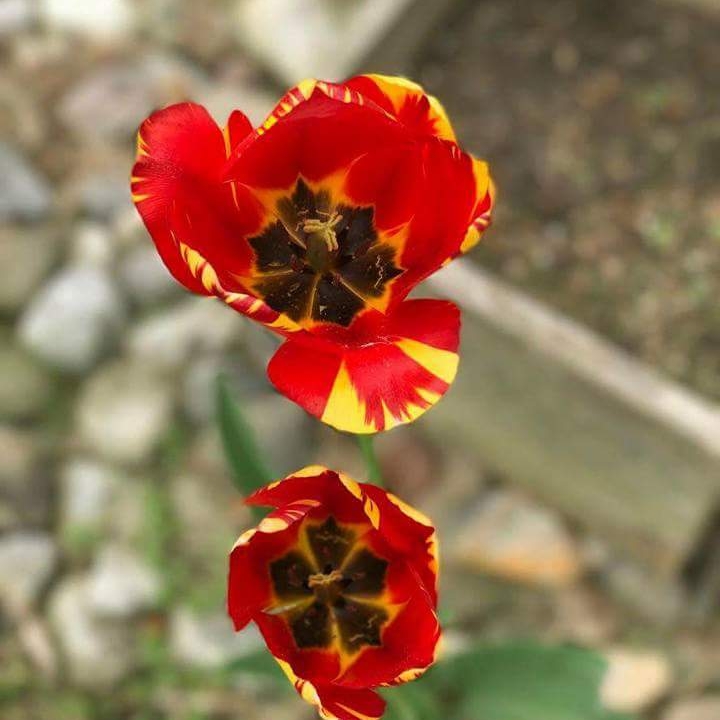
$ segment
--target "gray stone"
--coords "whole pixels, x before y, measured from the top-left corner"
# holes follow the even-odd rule
[[[358,0],[354,2],[330,2],[323,0],[238,0],[238,29],[242,43],[270,68],[284,83],[294,83],[306,77],[341,78],[348,75],[381,38],[389,26],[407,10],[411,0]],[[362,28],[362,32],[357,32],[355,28]]]
[[[718,720],[720,717],[720,695],[709,695],[707,696],[680,700],[671,706],[662,717],[662,720]]]
[[[8,343],[2,344],[5,338],[0,334],[0,418],[14,420],[33,418],[40,414],[48,402],[52,387],[50,379],[42,366],[24,350]]]
[[[107,268],[111,266],[114,259],[114,249],[112,239],[105,225],[97,222],[88,221],[80,224],[76,227],[72,238],[71,255],[71,261],[78,265],[87,266],[94,266],[102,268]]]
[[[557,516],[549,510],[536,505],[526,498],[512,491],[498,489],[485,497],[461,527],[452,554],[457,562],[476,570],[489,573],[512,581],[543,586],[565,586],[576,580],[582,572],[582,559],[578,547]]]
[[[74,0],[70,3],[65,0],[40,0],[39,9],[41,19],[47,24],[58,29],[81,33],[93,37],[107,40],[119,38],[128,34],[132,29],[134,21],[134,14],[133,5],[126,0]]]
[[[71,372],[83,372],[92,367],[118,333],[122,325],[124,312],[121,298],[110,276],[100,268],[85,265],[66,268],[50,279],[26,309],[20,320],[19,329],[20,336],[26,346],[40,358],[60,369]]]
[[[8,268],[12,267],[14,271],[6,273],[0,286],[0,310],[11,312],[21,309],[29,300],[44,278],[57,257],[57,244],[55,235],[47,227],[20,228],[9,226],[0,230],[0,266]]]
[[[57,560],[57,551],[52,539],[48,534],[28,531],[15,533],[0,537],[0,599],[11,613],[21,613],[31,608],[51,576]]]
[[[156,108],[196,95],[196,89],[203,80],[193,67],[179,60],[160,55],[151,55],[128,61],[106,64],[92,70],[73,87],[60,101],[58,112],[60,118],[70,131],[82,136],[85,142],[119,139],[124,140],[136,131],[141,122]]]
[[[172,393],[167,379],[159,376],[142,364],[118,361],[100,369],[84,386],[77,405],[77,425],[81,441],[104,458],[125,463],[139,463],[148,458],[169,426],[172,408]]]
[[[174,610],[170,619],[170,647],[174,660],[183,665],[209,669],[222,667],[232,661],[250,654],[262,647],[263,643],[259,633],[253,624],[239,633],[235,632],[228,616],[223,612],[201,615],[188,608],[181,607]]]
[[[98,220],[107,220],[111,218],[119,211],[131,205],[130,192],[128,182],[127,172],[110,172],[98,170],[89,172],[76,180],[72,188],[73,195],[79,209],[88,216]]]
[[[97,557],[88,580],[89,603],[96,616],[119,618],[128,618],[140,612],[155,607],[160,600],[161,582],[157,572],[131,551],[119,545],[112,544],[102,548]]]
[[[0,36],[8,36],[26,29],[32,22],[34,15],[34,7],[29,0],[0,0]]]
[[[133,638],[124,624],[97,618],[92,611],[89,580],[83,576],[70,576],[60,584],[50,598],[49,616],[64,655],[66,672],[75,684],[93,689],[114,684],[128,674],[134,665]]]
[[[60,471],[61,489],[60,520],[63,534],[68,537],[76,534],[95,535],[103,530],[108,519],[115,511],[113,500],[119,484],[119,479],[115,470],[109,465],[92,459],[80,457],[68,461]]]
[[[132,301],[139,305],[151,305],[181,294],[181,286],[173,278],[163,263],[150,239],[146,237],[146,242],[132,249],[122,258],[119,268],[119,279],[125,291]]]
[[[150,316],[133,328],[128,338],[128,349],[130,354],[142,362],[169,369],[182,366],[196,353],[222,350],[241,337],[244,326],[243,319],[222,303],[204,298],[189,298],[178,305]]]
[[[7,145],[0,143],[0,221],[6,221],[15,219],[24,220],[37,220],[47,215],[51,206],[51,195],[49,186],[44,178],[21,156],[12,148]]]

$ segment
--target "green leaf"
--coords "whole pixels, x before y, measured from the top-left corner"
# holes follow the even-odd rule
[[[387,710],[383,720],[435,720],[446,716],[446,708],[441,704],[439,694],[433,686],[424,678],[396,688],[388,689],[383,695],[387,703]]]
[[[481,647],[454,657],[439,664],[429,679],[432,683],[436,697],[444,697],[451,711],[444,714],[450,720],[633,720],[631,716],[611,711],[603,707],[599,695],[599,689],[607,667],[605,660],[595,652],[574,646],[546,646],[529,641]],[[424,720],[423,716],[417,716],[416,720]]]
[[[224,451],[235,486],[245,497],[274,478],[263,461],[250,426],[243,416],[238,404],[233,397],[225,377],[218,377],[216,395],[217,417]],[[260,516],[265,514],[260,510]]]

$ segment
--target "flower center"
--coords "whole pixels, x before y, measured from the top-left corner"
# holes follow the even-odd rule
[[[358,541],[356,533],[338,524],[332,516],[320,524],[308,523],[303,529],[304,539],[299,537],[298,546],[270,564],[270,575],[277,602],[266,612],[283,616],[286,620],[298,648],[328,648],[338,639],[344,651],[352,654],[367,646],[381,646],[381,631],[390,616],[382,600],[388,563]]]
[[[335,604],[342,594],[342,583],[345,579],[341,571],[336,570],[332,570],[328,573],[318,573],[310,575],[307,582],[309,587],[314,593],[318,601],[325,603]]]
[[[379,236],[374,224],[374,211],[372,207],[359,207],[333,203],[329,192],[322,189],[313,192],[303,180],[299,178],[291,194],[277,201],[274,213],[277,218],[258,235],[248,239],[255,253],[252,290],[274,309],[287,315],[297,322],[323,321],[347,326],[368,303],[383,296],[388,282],[403,272],[395,262],[396,249]]]

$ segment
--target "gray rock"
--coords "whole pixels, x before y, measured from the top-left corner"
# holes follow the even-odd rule
[[[196,89],[203,80],[193,67],[179,60],[160,55],[152,55],[128,61],[106,64],[92,70],[61,99],[58,109],[59,117],[69,130],[82,136],[85,142],[118,139],[124,140],[136,131],[141,122],[156,108],[196,95]]]
[[[116,472],[111,466],[92,459],[79,457],[68,461],[60,472],[61,489],[60,508],[60,520],[63,536],[72,537],[78,534],[85,536],[98,534],[104,527],[110,515],[114,513],[114,495],[119,485],[119,479]]]
[[[107,220],[111,218],[119,211],[131,205],[130,193],[126,168],[126,173],[96,171],[87,173],[75,181],[72,191],[79,209],[87,215],[98,220]]]
[[[0,267],[13,267],[13,272],[6,273],[2,283],[0,283],[0,310],[11,312],[21,309],[29,300],[48,272],[57,257],[57,244],[55,234],[46,227],[34,228],[15,228],[8,226],[0,230]]]
[[[196,353],[222,350],[241,337],[244,326],[243,319],[223,304],[206,298],[198,298],[192,297],[175,306],[152,315],[134,327],[128,336],[128,348],[130,355],[145,363],[168,369],[180,367]]]
[[[159,376],[142,364],[118,361],[100,369],[84,386],[77,405],[77,425],[81,441],[108,460],[129,463],[139,463],[148,458],[169,426],[172,408],[172,391],[167,379]]]
[[[183,665],[209,669],[221,667],[236,659],[249,655],[263,646],[261,636],[254,625],[248,627],[239,633],[235,632],[228,616],[223,612],[201,615],[187,608],[181,607],[174,610],[170,619],[170,647],[174,660]]]
[[[126,0],[74,0],[70,2],[63,0],[40,0],[39,9],[42,21],[54,28],[85,34],[92,37],[108,40],[118,38],[128,34],[132,29],[134,21],[134,12],[133,5]]]
[[[453,557],[456,561],[472,569],[492,574],[512,581],[534,585],[559,587],[570,584],[578,578],[582,571],[582,558],[578,547],[557,516],[548,509],[539,506],[513,491],[497,490],[485,497],[460,528],[457,541],[454,546]]]
[[[707,695],[709,696],[680,700],[671,706],[662,717],[662,720],[718,720],[720,717],[720,695]]]
[[[97,618],[92,611],[89,580],[83,576],[70,576],[63,581],[51,596],[49,606],[50,621],[57,636],[65,659],[64,667],[72,682],[81,686],[95,689],[99,686],[109,686],[126,676],[134,664],[133,637],[124,624]]]
[[[181,287],[172,277],[170,273],[161,260],[152,242],[148,237],[146,242],[130,250],[120,262],[119,271],[119,279],[125,291],[132,301],[139,305],[151,305],[181,294]]]
[[[99,553],[89,576],[88,584],[89,603],[96,616],[119,618],[129,618],[137,613],[155,607],[159,601],[161,590],[161,581],[155,570],[149,566],[135,554],[121,545],[106,545]]]
[[[44,178],[21,156],[12,148],[7,145],[0,143],[0,221],[16,220],[37,220],[47,215],[51,206],[51,195],[49,186]]]
[[[21,613],[28,610],[37,600],[40,593],[48,581],[54,569],[57,558],[57,550],[50,535],[44,533],[27,531],[0,536],[0,599],[11,613]]]
[[[53,277],[33,300],[21,318],[19,326],[20,337],[26,346],[40,358],[63,370],[71,372],[85,372],[100,358],[120,330],[124,316],[122,300],[110,276],[100,268],[84,265],[66,268]]]
[[[237,6],[239,36],[242,43],[285,83],[292,84],[306,77],[341,78],[351,73],[390,27],[409,7],[411,0],[356,0],[352,2],[324,2],[317,0],[239,0]],[[355,28],[362,28],[362,32],[356,32]]]
[[[34,17],[34,7],[29,0],[0,0],[0,36],[8,36],[26,29],[31,23]]]
[[[97,222],[88,222],[80,223],[76,228],[72,238],[71,255],[71,261],[77,265],[86,266],[94,266],[102,268],[110,268],[114,259],[114,249],[112,239],[105,225]]]
[[[48,403],[52,387],[50,379],[46,371],[29,353],[9,343],[3,344],[5,338],[0,334],[0,419],[20,420],[37,417]]]

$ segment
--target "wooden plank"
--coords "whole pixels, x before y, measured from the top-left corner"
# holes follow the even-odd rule
[[[433,279],[434,290],[464,306],[464,322],[461,370],[449,396],[427,415],[426,428],[445,443],[455,443],[579,522],[655,568],[661,576],[677,576],[693,553],[720,502],[720,411],[662,377],[584,328],[529,299],[466,262],[458,260]]]

